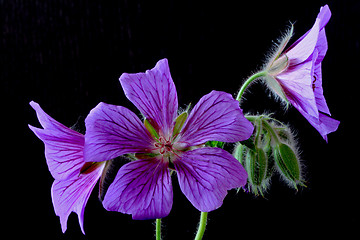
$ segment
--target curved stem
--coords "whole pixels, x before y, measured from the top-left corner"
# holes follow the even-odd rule
[[[241,99],[243,94],[245,91],[245,90],[249,85],[251,83],[255,80],[260,77],[266,76],[267,74],[267,72],[265,71],[260,71],[262,72],[258,72],[249,77],[244,83],[240,89],[237,95],[236,100],[240,102]]]
[[[161,240],[161,219],[156,219],[156,240]]]
[[[207,222],[207,218],[208,212],[201,212],[201,214],[198,230],[196,235],[195,240],[201,240],[204,234]]]

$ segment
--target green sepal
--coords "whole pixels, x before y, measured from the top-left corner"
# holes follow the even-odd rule
[[[173,131],[173,136],[175,137],[179,134],[182,129],[183,126],[186,121],[188,116],[188,112],[186,111],[184,112],[177,117],[175,121],[175,125]]]
[[[204,144],[207,146],[212,147],[223,148],[224,144],[225,144],[224,142],[216,141],[209,141]]]
[[[144,123],[145,127],[153,137],[153,138],[158,139],[159,137],[158,133],[155,129],[146,118],[144,121]]]
[[[268,75],[263,79],[265,79],[268,86],[276,95],[280,97],[280,99],[284,101],[287,110],[289,108],[290,102],[287,97],[282,87],[281,86],[273,76]]]

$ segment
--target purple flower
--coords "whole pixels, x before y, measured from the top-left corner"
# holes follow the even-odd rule
[[[101,162],[91,163],[83,161],[84,137],[83,135],[71,129],[66,127],[52,118],[44,112],[38,104],[32,101],[30,104],[36,112],[40,123],[44,129],[37,128],[30,125],[28,126],[36,135],[40,139],[45,143],[45,155],[48,167],[50,172],[55,179],[51,189],[52,201],[56,215],[60,217],[60,221],[63,233],[67,228],[67,219],[71,212],[77,212],[81,231],[85,234],[83,226],[85,206],[96,183],[103,171],[105,163]]]
[[[283,40],[278,49],[270,60],[266,67],[268,74],[266,78],[268,84],[271,89],[286,102],[290,102],[309,122],[323,137],[327,142],[327,134],[336,131],[340,122],[331,118],[326,115],[331,115],[323,94],[322,81],[321,63],[324,58],[328,48],[325,30],[325,26],[328,22],[331,16],[330,8],[326,4],[320,11],[312,28],[287,49],[286,51],[282,52],[292,35],[292,28],[288,35]]]
[[[214,91],[202,97],[188,116],[187,112],[178,115],[178,103],[176,89],[170,74],[167,58],[158,62],[154,68],[143,73],[131,74],[124,73],[120,78],[120,82],[128,99],[137,107],[145,118],[144,123],[131,111],[123,107],[101,103],[92,110],[86,119],[85,149],[84,151],[85,161],[105,161],[124,154],[135,154],[136,160],[126,164],[119,170],[115,179],[108,189],[103,202],[104,207],[108,210],[131,214],[134,219],[148,219],[161,218],[167,216],[171,209],[173,201],[173,193],[170,173],[176,171],[181,190],[193,205],[201,211],[208,212],[220,207],[228,190],[245,185],[247,178],[247,173],[239,162],[229,153],[219,148],[211,148],[204,145],[207,141],[215,140],[225,142],[235,142],[245,140],[253,133],[253,126],[243,115],[238,103],[230,94]]]

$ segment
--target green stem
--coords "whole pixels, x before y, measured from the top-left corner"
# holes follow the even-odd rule
[[[280,144],[281,143],[280,139],[278,135],[274,130],[272,126],[267,122],[269,121],[263,121],[263,125],[266,130],[272,135],[272,139],[274,140],[276,144]]]
[[[239,91],[237,95],[236,100],[240,102],[241,99],[243,94],[245,91],[245,90],[249,85],[251,83],[258,78],[262,77],[267,75],[267,72],[265,71],[260,71],[262,72],[258,72],[249,77],[244,83]]]
[[[196,235],[195,240],[201,240],[204,234],[207,222],[207,217],[208,213],[206,212],[201,212],[201,214],[198,230]]]
[[[161,219],[156,219],[156,240],[161,240]]]

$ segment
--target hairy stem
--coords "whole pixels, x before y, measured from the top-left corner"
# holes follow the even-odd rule
[[[259,78],[267,75],[267,72],[265,71],[260,71],[262,72],[258,72],[249,77],[243,84],[240,89],[237,95],[236,100],[240,102],[244,92],[245,92],[246,89],[249,85],[251,83],[255,80]]]
[[[201,240],[204,234],[207,222],[207,217],[208,213],[206,212],[201,212],[201,214],[198,230],[196,235],[195,240]]]
[[[161,219],[156,219],[156,240],[161,240]]]

